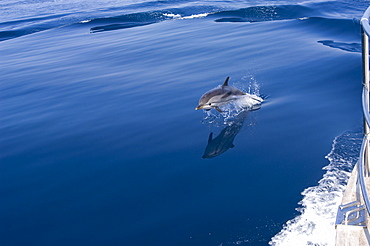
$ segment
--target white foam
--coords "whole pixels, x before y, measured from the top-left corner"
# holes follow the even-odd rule
[[[183,17],[179,14],[170,14],[164,13],[163,15],[167,17],[174,18],[180,18]]]
[[[305,246],[309,245],[322,246],[335,246],[335,221],[337,209],[340,204],[345,187],[350,175],[350,171],[358,160],[358,152],[361,142],[361,133],[345,133],[334,140],[332,151],[325,157],[329,160],[329,164],[323,169],[327,171],[319,182],[317,186],[307,188],[302,192],[303,200],[299,203],[302,207],[297,209],[301,214],[295,218],[287,222],[283,229],[276,235],[272,238],[269,244],[275,246]]]
[[[196,14],[188,16],[183,16],[179,14],[165,13],[163,15],[170,18],[179,19],[190,19],[203,18],[209,15],[211,13],[206,13]]]
[[[197,14],[189,16],[185,16],[180,19],[192,19],[199,18],[203,18],[209,15],[211,13],[203,13],[201,14]]]

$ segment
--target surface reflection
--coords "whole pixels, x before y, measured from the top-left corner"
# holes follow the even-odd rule
[[[210,159],[220,155],[230,149],[234,147],[233,141],[241,129],[244,123],[245,119],[250,111],[242,110],[221,132],[216,136],[218,137],[213,138],[213,132],[210,133],[208,140],[208,142],[202,157],[204,159]]]

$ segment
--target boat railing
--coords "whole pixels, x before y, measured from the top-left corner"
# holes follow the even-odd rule
[[[361,19],[362,50],[362,71],[363,79],[362,104],[364,119],[364,135],[361,147],[359,159],[357,166],[357,173],[358,173],[356,185],[356,200],[344,205],[340,205],[338,211],[336,225],[349,225],[366,227],[367,217],[370,217],[370,201],[366,182],[369,176],[370,146],[369,142],[370,138],[370,124],[369,101],[369,45],[370,27],[369,23],[370,13],[370,6],[365,12]]]
[[[369,102],[369,45],[370,27],[369,23],[370,13],[370,6],[365,12],[361,19],[362,46],[362,61],[363,85],[362,100],[362,104],[364,119],[364,136],[361,148],[360,156],[358,164],[358,180],[361,190],[362,198],[365,204],[368,215],[370,215],[370,200],[368,195],[365,181],[365,177],[369,177],[369,141],[370,125]]]

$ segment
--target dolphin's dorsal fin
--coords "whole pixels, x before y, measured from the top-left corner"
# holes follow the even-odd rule
[[[229,77],[227,77],[222,86],[228,86]]]
[[[213,133],[211,132],[208,139],[208,143],[210,143],[212,140]]]

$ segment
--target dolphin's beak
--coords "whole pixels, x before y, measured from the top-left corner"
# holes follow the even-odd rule
[[[194,109],[197,110],[202,109],[204,107],[200,105],[199,105]]]

